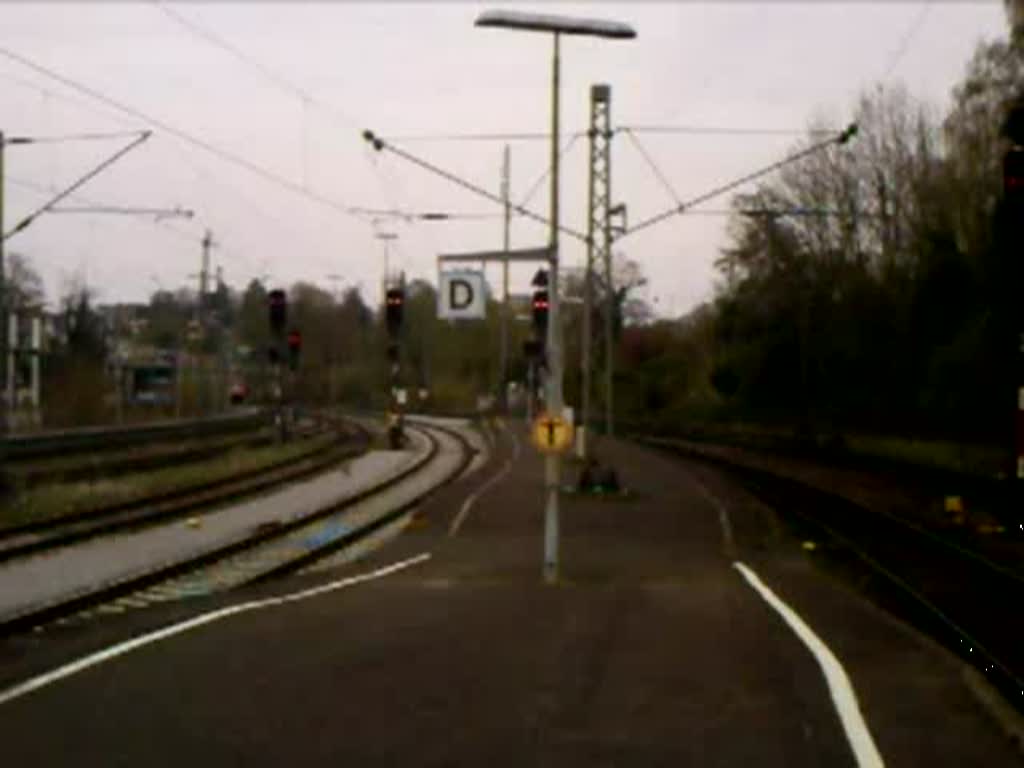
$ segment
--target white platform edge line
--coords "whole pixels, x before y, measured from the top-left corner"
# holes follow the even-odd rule
[[[46,673],[39,675],[0,692],[0,706],[103,663],[141,648],[220,620],[242,613],[304,600],[333,591],[383,577],[425,561],[431,557],[430,552],[421,554],[376,570],[282,596],[247,602],[202,614],[191,619],[168,626],[90,654]]]
[[[861,712],[852,684],[844,668],[828,647],[803,620],[800,616],[759,579],[756,573],[743,563],[738,561],[733,564],[752,588],[778,613],[814,656],[823,672],[835,707],[859,768],[883,768],[884,763]]]
[[[506,460],[502,469],[486,481],[464,501],[458,513],[452,522],[448,533],[449,537],[454,537],[458,532],[479,497],[500,480],[511,470],[513,464],[512,460]]]
[[[505,464],[501,470],[485,482],[464,501],[458,513],[451,523],[448,533],[449,538],[456,536],[472,508],[481,495],[506,475],[512,468],[514,462],[520,457],[520,443],[515,433],[510,431],[510,436],[513,442],[513,456]]]

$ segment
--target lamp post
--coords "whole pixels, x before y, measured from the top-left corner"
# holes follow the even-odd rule
[[[547,407],[553,416],[560,416],[563,409],[563,368],[558,283],[559,184],[560,43],[562,34],[621,39],[636,38],[636,32],[631,26],[617,22],[551,15],[496,10],[483,12],[475,22],[475,26],[549,33],[553,35],[552,78],[550,224],[549,234],[550,262],[548,291],[549,297],[548,347],[549,367],[547,382]],[[545,467],[545,516],[544,577],[546,582],[553,583],[558,579],[558,519],[561,460],[557,454],[548,454]]]

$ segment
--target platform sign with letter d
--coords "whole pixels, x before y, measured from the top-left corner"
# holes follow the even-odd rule
[[[480,272],[468,271],[452,271],[439,273],[438,316],[443,319],[483,319],[486,314],[486,291],[484,275]]]

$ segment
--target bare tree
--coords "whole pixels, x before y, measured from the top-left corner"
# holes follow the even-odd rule
[[[16,252],[9,255],[6,267],[7,271],[5,283],[11,309],[22,309],[41,306],[45,299],[43,280],[25,255]]]

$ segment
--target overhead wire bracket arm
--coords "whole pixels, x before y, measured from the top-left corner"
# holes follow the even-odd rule
[[[842,145],[847,143],[859,130],[854,122],[839,134],[828,139],[814,144],[794,154],[763,168],[682,203],[675,207],[642,221],[627,229],[619,236],[621,238],[647,228],[668,218],[685,212],[690,208],[715,198],[737,187],[747,183],[787,165],[835,144]]]
[[[73,193],[79,188],[96,176],[126,154],[150,138],[152,131],[144,130],[135,140],[116,152],[55,196],[46,203],[25,217],[11,230],[2,236],[4,241],[26,228],[40,215],[50,210],[59,202]]]
[[[87,205],[83,206],[66,206],[49,208],[49,212],[55,214],[61,213],[70,214],[78,213],[85,214],[106,214],[152,216],[158,220],[166,218],[186,218],[190,219],[194,217],[194,211],[178,207],[169,209],[148,207],[131,207],[111,205]]]
[[[624,128],[620,130],[628,137],[647,164],[650,169],[677,205],[684,205],[683,201],[667,178],[647,151],[636,136],[633,130],[629,128]]]
[[[500,195],[492,193],[481,187],[393,145],[376,135],[371,131],[365,130],[362,137],[372,145],[375,150],[379,151],[386,150],[432,173],[448,180],[491,201],[504,206],[506,202]],[[540,223],[550,226],[550,220],[520,205],[510,204],[511,209],[524,216]],[[570,228],[559,225],[558,230],[582,242],[586,242],[586,236]]]

